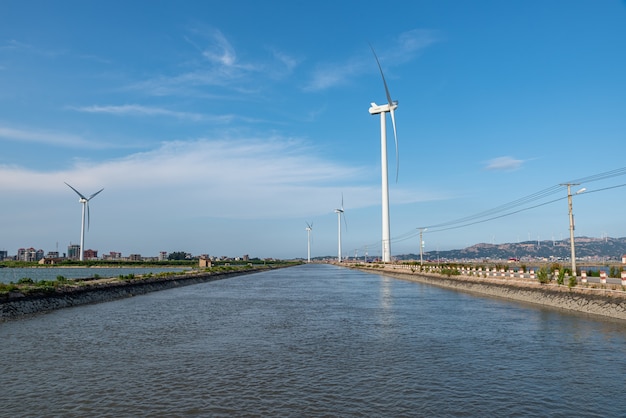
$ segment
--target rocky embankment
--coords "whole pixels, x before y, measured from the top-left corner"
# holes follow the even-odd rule
[[[28,293],[13,292],[0,299],[0,322],[21,317],[26,315],[75,306],[109,301],[177,287],[219,280],[241,275],[254,273],[267,270],[265,266],[229,271],[207,272],[161,277],[138,278],[129,280],[105,279],[88,282],[80,286],[66,286],[50,292]]]
[[[372,267],[361,265],[347,266],[364,271],[392,276],[400,279],[411,280],[445,288],[466,292],[508,299],[573,311],[619,319],[626,320],[626,292],[608,286],[600,287],[586,287],[578,286],[570,288],[566,285],[548,284],[540,284],[537,280],[502,278],[487,278],[464,276],[448,276],[437,273],[420,272],[396,268],[392,265]]]

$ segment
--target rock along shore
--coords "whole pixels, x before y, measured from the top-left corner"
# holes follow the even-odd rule
[[[494,278],[487,278],[464,276],[447,276],[436,273],[417,272],[395,268],[394,265],[378,266],[374,268],[361,265],[348,265],[348,267],[371,273],[388,275],[400,279],[409,280],[460,291],[514,300],[589,314],[598,315],[622,320],[626,320],[626,292],[607,288],[571,287],[554,284],[541,284],[534,280],[524,279]]]
[[[0,300],[0,322],[9,320],[37,313],[41,313],[63,308],[88,304],[105,302],[167,289],[229,278],[279,268],[287,266],[264,266],[238,270],[214,272],[188,273],[174,276],[141,278],[121,281],[116,279],[105,279],[94,281],[83,286],[70,286],[57,289],[52,292],[43,292],[31,294],[12,293],[7,297]]]

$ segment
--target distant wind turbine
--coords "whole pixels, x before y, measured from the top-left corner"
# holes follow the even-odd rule
[[[386,122],[386,113],[390,113],[392,122],[396,149],[396,183],[398,178],[399,164],[398,144],[394,111],[398,106],[398,101],[393,101],[389,92],[385,78],[379,61],[374,49],[370,45],[380,71],[385,89],[387,100],[387,104],[381,105],[372,102],[368,112],[371,114],[381,114],[381,157],[382,179],[382,262],[391,262],[390,237],[389,195],[388,186],[388,170],[387,153]]]
[[[337,213],[338,217],[338,262],[342,262],[342,250],[341,229],[341,221],[342,215],[344,218],[344,222],[346,226],[346,231],[347,229],[347,223],[345,219],[343,203],[343,194],[342,196],[341,209],[335,209],[334,212]]]
[[[310,223],[306,222],[307,226],[307,228],[305,229],[307,232],[307,240],[308,244],[307,249],[307,262],[310,263],[311,261],[311,237],[310,237],[312,229],[312,223],[308,224]]]
[[[89,206],[89,201],[98,194],[105,189],[101,189],[93,194],[87,198],[72,186],[65,182],[65,184],[78,194],[80,198],[79,201],[82,205],[81,233],[80,246],[80,251],[79,258],[82,262],[84,258],[83,250],[84,252],[84,246],[85,224],[85,212],[87,212],[87,225],[89,230],[90,221]]]

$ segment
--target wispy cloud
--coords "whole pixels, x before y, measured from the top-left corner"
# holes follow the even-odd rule
[[[24,50],[31,49],[31,46],[13,39],[5,41],[0,45],[0,50]]]
[[[323,90],[338,85],[349,83],[354,76],[371,72],[376,68],[369,51],[367,56],[363,54],[354,56],[343,62],[321,64],[313,71],[311,79],[303,89],[307,91]],[[385,68],[393,67],[414,59],[416,55],[441,39],[437,31],[422,29],[416,29],[402,33],[395,39],[391,41],[378,51],[379,57],[384,63]]]
[[[187,64],[187,70],[174,74],[157,76],[131,85],[131,89],[140,90],[152,95],[162,96],[169,95],[201,95],[208,94],[202,89],[213,88],[214,95],[220,92],[234,92],[247,95],[258,93],[263,80],[275,79],[290,74],[298,64],[298,60],[285,53],[269,47],[273,59],[261,62],[240,59],[236,49],[223,32],[215,28],[190,29],[190,35],[184,38],[197,51],[197,55],[191,58]]]
[[[321,64],[314,70],[310,81],[302,88],[306,91],[316,91],[323,90],[338,85],[349,83],[353,76],[355,76],[365,72],[362,59],[358,58],[352,58],[351,60],[338,64]]]
[[[222,32],[217,29],[212,29],[209,34],[212,41],[202,50],[202,55],[211,62],[224,67],[231,67],[240,66],[237,62],[236,52],[230,42],[226,38]]]
[[[0,140],[20,142],[27,142],[51,145],[65,147],[92,148],[102,148],[102,144],[95,141],[91,141],[82,137],[70,134],[55,132],[31,130],[27,129],[20,129],[4,126],[0,126]]]
[[[32,45],[24,43],[14,39],[10,39],[0,44],[0,50],[8,51],[23,52],[37,55],[45,57],[56,57],[66,55],[67,51],[62,50],[46,49],[42,49]]]
[[[525,161],[517,159],[509,156],[501,156],[487,161],[485,169],[490,170],[507,171],[511,171],[516,170],[520,168]]]
[[[378,182],[368,180],[371,170],[365,167],[346,165],[324,159],[313,147],[301,141],[282,138],[255,138],[243,140],[233,139],[168,142],[151,151],[133,154],[123,158],[100,162],[81,161],[68,170],[42,173],[13,166],[0,166],[0,192],[55,194],[65,188],[65,181],[82,190],[105,188],[109,194],[115,195],[115,201],[134,202],[123,210],[135,213],[146,211],[179,212],[184,205],[186,216],[195,216],[240,219],[261,219],[326,214],[334,208],[342,192],[349,195],[351,208],[379,205]],[[407,191],[395,190],[403,203],[425,199],[422,195]]]
[[[162,108],[131,104],[129,105],[113,105],[103,106],[97,105],[78,107],[70,107],[70,109],[81,112],[92,113],[109,114],[123,116],[147,116],[151,117],[158,116],[162,116],[194,121],[218,121],[227,122],[233,119],[233,115],[210,116],[192,112],[184,112],[174,111]]]

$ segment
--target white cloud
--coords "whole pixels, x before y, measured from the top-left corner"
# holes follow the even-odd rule
[[[341,63],[326,64],[318,66],[313,73],[310,82],[303,88],[308,91],[313,91],[325,89],[350,82],[351,78],[357,75],[369,73],[376,69],[376,67],[371,54],[365,55],[362,54],[357,57],[353,57]],[[431,30],[419,29],[414,29],[400,34],[396,39],[388,43],[385,48],[381,48],[377,53],[381,62],[386,69],[414,59],[415,55],[439,40],[437,32]]]
[[[131,89],[141,90],[149,94],[161,96],[170,95],[187,95],[199,96],[207,93],[198,90],[199,87],[217,87],[232,92],[247,94],[258,92],[260,80],[274,78],[278,75],[291,73],[297,64],[296,60],[283,53],[272,51],[275,61],[263,62],[246,61],[239,59],[235,48],[226,36],[217,28],[204,28],[191,30],[192,37],[185,37],[186,41],[194,47],[198,54],[187,62],[187,70],[171,75],[161,75],[130,85]]]
[[[32,130],[28,129],[18,129],[4,126],[0,126],[0,139],[18,142],[27,142],[45,144],[66,147],[93,148],[102,148],[102,144],[95,141],[90,141],[79,136],[69,134],[53,132]]]
[[[226,122],[233,119],[233,115],[211,116],[190,112],[184,112],[174,111],[162,108],[132,104],[128,105],[110,105],[104,106],[98,105],[78,107],[71,107],[71,109],[81,112],[92,113],[110,114],[124,116],[163,116],[195,121],[214,121],[212,122],[222,121]]]
[[[491,170],[510,171],[519,169],[522,165],[524,161],[508,156],[504,156],[502,157],[498,157],[487,161],[486,169]]]
[[[220,65],[230,67],[236,65],[236,53],[234,49],[222,32],[217,29],[213,29],[209,34],[212,42],[203,50],[202,55],[210,61]]]
[[[67,170],[51,172],[39,172],[16,167],[0,166],[0,193],[34,193],[38,195],[58,195],[66,186],[62,183],[67,182],[88,195],[104,186],[105,192],[99,201],[109,200],[120,211],[131,213],[152,213],[156,220],[168,213],[180,213],[183,205],[186,218],[195,216],[240,219],[262,219],[325,214],[333,209],[342,193],[349,197],[351,208],[379,205],[378,179],[368,177],[372,171],[365,167],[347,166],[326,160],[313,149],[300,141],[272,138],[243,140],[214,140],[202,139],[190,142],[168,142],[151,151],[133,154],[124,158],[95,163],[84,161]],[[426,200],[423,195],[395,188],[396,204]]]
[[[311,80],[304,88],[305,91],[312,91],[323,90],[338,85],[348,83],[352,77],[364,72],[364,68],[361,60],[354,58],[350,60],[350,61],[338,64],[333,64],[319,65],[314,71]]]

